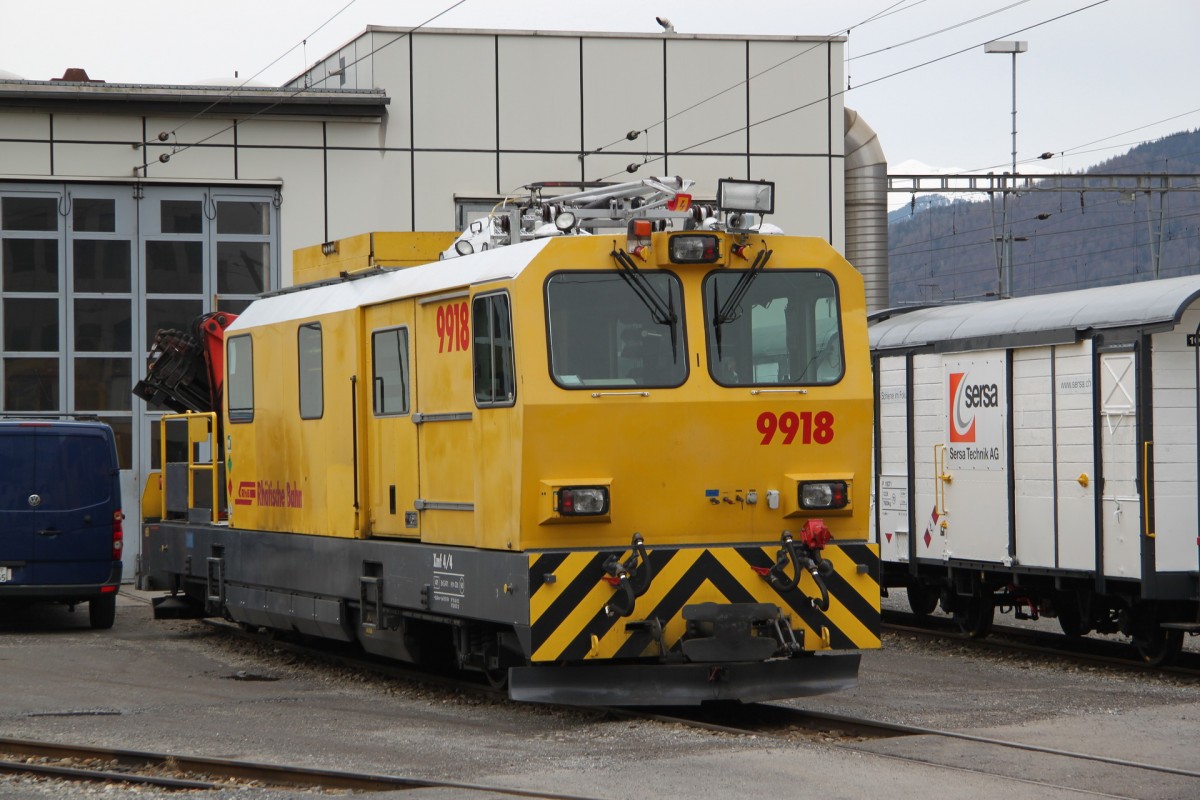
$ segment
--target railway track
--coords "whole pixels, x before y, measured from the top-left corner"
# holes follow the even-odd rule
[[[20,739],[0,738],[0,775],[33,775],[52,780],[119,785],[168,790],[209,790],[248,786],[286,790],[304,789],[337,792],[379,792],[428,788],[452,790],[467,798],[472,793],[549,800],[591,800],[579,795],[531,791],[500,786],[346,771],[316,769],[299,766],[65,744]]]
[[[808,742],[916,763],[929,763],[946,769],[996,776],[996,772],[970,766],[972,759],[953,765],[938,764],[920,755],[881,753],[871,748],[884,740],[924,736],[926,742],[953,742],[979,750],[1019,751],[1023,757],[1062,759],[1083,764],[1082,774],[1101,766],[1128,774],[1145,774],[1148,786],[1167,778],[1184,782],[1195,781],[1200,788],[1200,772],[1130,759],[1124,759],[942,729],[890,723],[863,717],[822,713],[786,705],[758,704],[715,704],[693,709],[594,708],[587,711],[602,716],[656,721],[734,736],[767,737],[797,744]],[[225,623],[208,623],[240,637],[271,641],[273,646],[346,668],[363,669],[399,679],[420,681],[452,690],[488,695],[503,704],[503,694],[481,681],[430,674],[389,663],[375,663],[350,654],[333,653],[325,648],[314,650],[302,644],[269,639]],[[1051,648],[1006,641],[1007,633],[998,628],[996,640],[966,640],[961,633],[891,625],[895,632],[948,636],[980,646],[1037,653],[1063,659],[1065,653]],[[1139,671],[1169,672],[1198,678],[1200,674],[1184,668],[1151,668],[1126,655],[1123,659],[1110,654],[1097,657],[1099,662]],[[1006,776],[1026,786],[1057,787],[1056,783],[1017,775]],[[1137,795],[1106,794],[1116,798],[1136,798]],[[942,745],[932,744],[927,750],[940,750]],[[1118,647],[1117,643],[1100,643]]]
[[[701,709],[694,712],[629,713],[635,716],[740,736],[771,737],[786,741],[814,741],[837,748],[856,751],[869,756],[932,766],[981,776],[1002,777],[1024,786],[1045,789],[1074,789],[1121,800],[1137,800],[1141,795],[1091,791],[1085,786],[1065,786],[1058,780],[1044,780],[1031,776],[1037,771],[1027,758],[1063,759],[1084,765],[1076,774],[1085,776],[1098,768],[1117,770],[1136,781],[1144,774],[1144,785],[1161,787],[1165,779],[1200,787],[1200,771],[1037,745],[1016,741],[933,728],[888,723],[864,718],[823,713],[783,706],[756,705],[752,706]],[[925,737],[925,745],[910,752],[881,752],[871,746],[880,740],[902,737]],[[991,757],[988,751],[1020,751],[1019,761],[1028,764],[1028,774],[1006,774],[995,765],[1003,760]],[[972,757],[954,759],[955,764],[939,763],[937,755],[949,741],[971,746]]]
[[[1200,652],[1186,649],[1172,665],[1152,665],[1139,659],[1135,649],[1127,643],[1092,636],[1070,637],[1063,634],[1033,628],[1013,626],[994,626],[989,637],[971,638],[963,634],[950,618],[938,616],[920,616],[906,612],[885,610],[882,625],[884,631],[923,638],[961,642],[964,646],[999,652],[1015,652],[1052,658],[1068,659],[1077,663],[1107,667],[1147,674],[1176,676],[1182,678],[1200,680]]]

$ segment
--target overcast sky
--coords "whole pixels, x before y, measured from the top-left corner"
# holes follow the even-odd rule
[[[84,67],[91,77],[110,82],[184,84],[217,77],[281,84],[361,32],[367,25],[659,32],[655,14],[669,18],[678,32],[807,35],[849,34],[847,70],[851,87],[844,99],[878,132],[892,171],[1001,169],[1011,161],[1012,56],[984,54],[983,43],[996,39],[1025,39],[1029,50],[1017,57],[1018,161],[1053,151],[1055,159],[1018,170],[1077,170],[1117,154],[1138,142],[1200,126],[1200,3],[1195,0],[729,0],[331,0],[203,0],[187,3],[158,3],[128,0],[0,0],[0,70],[28,79],[59,77],[67,67]],[[706,77],[717,93],[732,82],[714,74]],[[629,128],[645,127],[655,121],[630,119]]]

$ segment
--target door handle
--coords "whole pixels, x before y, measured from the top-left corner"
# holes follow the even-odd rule
[[[62,532],[58,529],[54,528],[49,528],[37,531],[38,536],[53,537],[57,536]]]

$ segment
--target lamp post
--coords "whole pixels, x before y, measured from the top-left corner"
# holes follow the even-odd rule
[[[1012,169],[1009,180],[1015,189],[1017,172],[1017,125],[1016,60],[1017,55],[1027,51],[1029,42],[1022,40],[997,40],[985,44],[984,53],[1012,54]],[[1012,297],[1012,238],[1009,226],[1009,201],[1010,189],[1006,186],[1003,197],[1003,228],[1004,234],[1000,249],[997,253],[998,269],[998,291],[1001,297]]]

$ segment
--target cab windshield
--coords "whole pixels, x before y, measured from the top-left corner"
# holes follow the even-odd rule
[[[746,274],[745,270],[723,270],[708,274],[703,285],[709,367],[715,381],[724,385],[748,385],[759,386],[832,384],[840,380],[843,374],[842,343],[836,284],[830,273],[818,270],[777,270],[763,271],[751,276],[751,282],[738,306],[728,310],[726,303]]]
[[[680,283],[674,274],[659,272],[639,274],[639,288],[616,272],[580,272],[557,272],[546,281],[546,295],[551,373],[556,383],[565,388],[676,387],[688,377]]]

